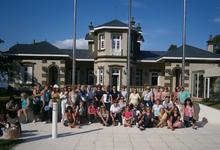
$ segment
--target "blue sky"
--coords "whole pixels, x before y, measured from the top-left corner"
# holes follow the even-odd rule
[[[71,48],[71,42],[73,27],[73,0],[1,0],[0,5],[0,38],[6,42],[0,45],[0,50],[5,50],[17,43],[32,43],[34,39],[38,41],[46,40],[61,47]],[[133,0],[132,14],[137,22],[140,22],[142,27],[145,40],[142,46],[142,50],[167,50],[167,49],[171,43],[181,45],[182,37],[182,30],[183,0]],[[187,44],[193,45],[201,48],[206,49],[206,42],[210,34],[220,34],[220,0],[188,0],[187,29]],[[128,21],[128,0],[78,0],[77,34],[78,48],[85,48],[87,43],[83,40],[88,30],[88,25],[91,20],[95,26],[109,21],[113,19],[119,19],[123,21]]]

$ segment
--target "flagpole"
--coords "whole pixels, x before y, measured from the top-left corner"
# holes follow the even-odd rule
[[[76,67],[75,69],[76,63],[75,58],[76,44],[76,15],[77,9],[76,11],[77,7],[77,0],[74,0],[74,11],[73,26],[73,44],[72,59],[72,85],[76,84],[75,83],[75,73]]]
[[[129,24],[128,33],[128,44],[127,59],[127,97],[129,100],[130,92],[130,60],[131,44],[131,14],[132,4],[132,0],[129,0],[128,15],[128,26]]]
[[[181,85],[184,86],[185,80],[185,53],[186,39],[186,14],[187,0],[184,0],[184,9],[183,20],[183,24],[182,39],[182,43],[183,47],[182,52],[182,76],[181,80],[182,78],[181,82]]]

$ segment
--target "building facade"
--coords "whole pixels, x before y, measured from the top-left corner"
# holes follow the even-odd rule
[[[127,75],[127,68],[128,30],[128,25],[118,20],[113,20],[98,26],[89,25],[89,32],[87,33],[85,38],[88,42],[89,49],[85,50],[77,49],[75,53],[76,67],[76,84],[96,84],[116,86],[119,89],[122,85],[126,85]],[[32,85],[36,83],[53,85],[54,84],[58,84],[62,86],[67,84],[71,84],[72,70],[72,49],[60,49],[45,41],[42,42],[29,44],[17,44],[9,49],[5,54],[19,61],[21,65],[20,74],[21,78],[10,84],[13,86],[17,86]],[[176,48],[172,48],[166,51],[156,51],[140,50],[141,43],[144,41],[140,24],[136,24],[132,19],[131,42],[131,71],[130,82],[132,86],[142,87],[143,85],[156,86],[167,86],[172,90],[181,84],[182,54],[182,46]],[[185,53],[186,57],[185,74],[185,87],[191,92],[193,97],[200,98],[208,97],[211,90],[211,80],[210,80],[212,72],[218,76],[220,73],[220,55],[213,53],[212,39],[208,39],[208,50],[204,50],[187,44]],[[220,86],[220,82],[217,79],[216,84]],[[210,70],[210,68],[215,68],[214,70]]]

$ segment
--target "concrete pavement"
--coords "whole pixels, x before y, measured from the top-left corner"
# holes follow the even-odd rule
[[[62,150],[60,149],[69,150],[143,150],[188,150],[186,149],[199,150],[207,149],[212,150],[220,150],[220,125],[215,125],[207,124],[203,127],[196,130],[190,128],[178,129],[175,131],[168,130],[166,127],[162,128],[157,128],[147,129],[141,132],[137,127],[130,128],[126,128],[122,126],[110,127],[105,127],[97,123],[97,124],[86,125],[79,129],[77,128],[71,128],[65,127],[61,124],[58,124],[58,129],[59,137],[56,139],[51,139],[51,124],[44,124],[40,122],[36,123],[22,124],[23,131],[22,138],[26,140],[21,144],[16,146],[14,150]]]

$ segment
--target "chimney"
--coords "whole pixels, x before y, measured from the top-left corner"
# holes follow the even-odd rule
[[[37,43],[35,42],[37,41],[33,40],[33,44]]]
[[[213,36],[211,35],[210,34],[209,39],[207,42],[208,51],[214,53],[214,45]]]

